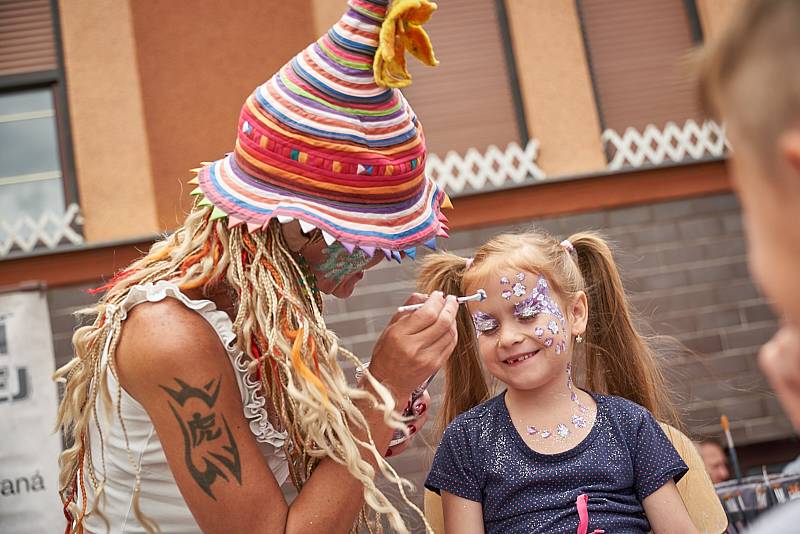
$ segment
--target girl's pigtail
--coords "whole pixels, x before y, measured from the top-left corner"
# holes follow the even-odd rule
[[[635,329],[633,316],[612,251],[607,242],[595,233],[581,232],[570,237],[584,281],[589,304],[589,314],[585,338],[587,388],[623,397],[644,406],[659,420],[680,427],[680,419],[666,387],[655,352],[646,339]]]
[[[457,329],[458,339],[457,344],[445,366],[445,389],[442,408],[439,413],[436,429],[437,435],[441,435],[449,423],[459,414],[489,399],[489,387],[481,364],[477,341],[471,316],[466,306],[459,306],[457,317]],[[427,255],[421,263],[421,269],[418,279],[418,288],[421,292],[428,293],[438,290],[445,294],[460,295],[463,276],[468,266],[468,260],[453,254],[442,252]]]

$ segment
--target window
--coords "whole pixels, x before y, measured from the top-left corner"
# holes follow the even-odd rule
[[[527,132],[518,88],[510,70],[515,68],[510,52],[508,32],[502,0],[449,0],[438,3],[439,9],[425,26],[440,64],[434,68],[426,67],[410,57],[408,63],[414,82],[402,91],[421,119],[429,151],[444,156],[446,152],[454,150],[462,154],[472,147],[483,153],[490,144],[503,148],[510,142],[526,143]]]
[[[54,2],[47,0],[0,0],[0,257],[19,251],[27,252],[43,245],[51,248],[60,244],[64,237],[63,226],[70,226],[69,239],[75,243],[75,222],[69,214],[77,214],[77,197],[72,166],[63,72],[59,65],[59,45]]]
[[[65,210],[65,198],[59,153],[58,138],[52,90],[46,87],[24,90],[16,90],[0,93],[0,218],[8,223],[25,216],[38,220],[46,211],[60,216]]]
[[[685,59],[693,46],[702,39],[694,0],[577,0],[602,127],[622,133],[630,127],[640,130],[651,124],[660,129],[669,121],[682,125],[686,120],[700,118],[700,113],[688,77]]]

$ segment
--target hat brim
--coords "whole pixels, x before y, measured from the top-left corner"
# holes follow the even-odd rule
[[[277,187],[251,176],[237,164],[235,157],[234,153],[203,167],[198,174],[199,189],[209,202],[228,216],[230,226],[246,224],[250,231],[265,227],[275,217],[282,223],[298,220],[306,232],[312,227],[320,229],[328,241],[337,240],[350,249],[356,246],[372,254],[376,250],[404,252],[423,244],[431,248],[437,236],[446,236],[446,218],[440,211],[447,195],[432,181],[425,177],[417,193],[407,200],[393,203],[359,203],[335,201]]]

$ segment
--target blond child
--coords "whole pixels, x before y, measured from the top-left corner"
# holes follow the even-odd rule
[[[655,419],[678,422],[653,351],[634,327],[615,261],[606,241],[591,233],[579,233],[560,243],[544,233],[498,236],[479,248],[473,260],[443,253],[426,257],[421,274],[422,285],[467,295],[484,288],[488,298],[459,311],[459,342],[448,363],[443,418],[446,428],[425,487],[442,495],[446,533],[617,532],[696,533],[675,485],[688,469]],[[586,390],[574,386],[571,362],[580,353],[585,356]],[[502,394],[488,400],[489,392],[483,369],[508,387]]]

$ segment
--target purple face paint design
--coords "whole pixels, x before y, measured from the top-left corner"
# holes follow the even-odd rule
[[[541,338],[542,337],[544,333],[544,329],[541,327],[537,327],[534,329],[534,333],[537,337]]]
[[[527,290],[526,286],[524,284],[520,283],[516,283],[512,288],[512,290],[515,296],[519,297],[524,296]]]
[[[557,324],[555,320],[551,320],[548,324],[548,329],[553,335],[557,335],[559,333],[559,329]]]
[[[516,279],[520,282],[524,281],[525,277],[525,274],[521,272],[516,275]]]
[[[564,439],[568,437],[570,433],[570,432],[567,426],[562,423],[561,423],[557,425],[556,430],[557,435],[562,439]]]
[[[560,355],[561,353],[561,345],[562,344],[558,343],[555,346],[555,351],[556,355]]]
[[[512,295],[512,291],[510,290],[505,290],[501,292],[501,297],[506,300],[509,300]]]
[[[529,425],[526,430],[528,435],[534,435],[538,433],[538,429],[535,426]]]
[[[579,415],[573,414],[571,420],[573,425],[577,428],[582,428],[586,427],[587,423],[586,419],[583,417]]]
[[[473,323],[477,334],[479,336],[486,332],[490,332],[498,327],[498,322],[495,318],[488,314],[479,311],[472,314]]]
[[[537,280],[537,284],[531,291],[530,295],[525,299],[516,304],[514,308],[514,315],[519,318],[530,318],[541,313],[546,313],[552,315],[564,325],[566,321],[564,315],[556,303],[550,296],[548,282],[544,277],[540,275]]]
[[[509,285],[510,283],[509,279],[506,277],[501,277],[500,280],[500,284],[503,285]]]
[[[544,346],[548,348],[552,346],[553,342],[553,338],[549,337],[547,338],[546,338],[544,342]]]

